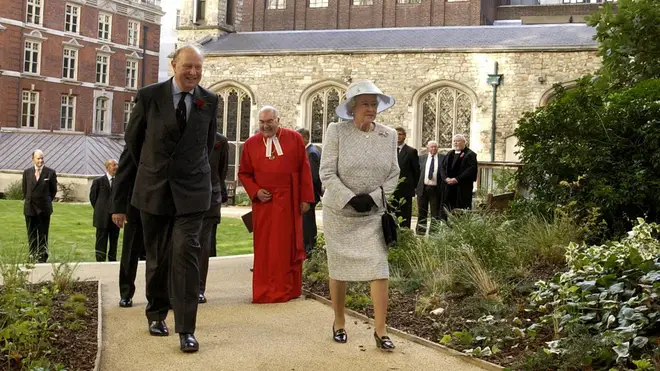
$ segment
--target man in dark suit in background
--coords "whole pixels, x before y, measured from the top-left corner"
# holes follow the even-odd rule
[[[122,161],[116,177],[116,187],[127,189],[133,184],[131,204],[140,210],[146,253],[146,293],[148,302],[146,309],[150,335],[166,337],[169,333],[165,320],[171,303],[175,318],[175,331],[179,334],[180,348],[182,352],[197,352],[200,346],[194,335],[198,304],[200,277],[199,264],[200,234],[203,218],[211,203],[211,171],[209,158],[215,142],[218,96],[214,93],[198,86],[202,75],[203,55],[199,47],[185,46],[174,51],[171,64],[174,74],[172,79],[142,88],[137,93],[134,107],[125,133],[126,149],[123,156],[129,156],[133,161]],[[113,201],[113,221],[122,228],[126,221],[127,195],[121,193]]]
[[[310,131],[304,128],[296,129],[302,136],[311,168],[315,202],[311,204],[309,210],[303,214],[303,241],[307,258],[309,258],[313,252],[317,237],[317,227],[315,213],[316,205],[320,202],[322,194],[322,185],[320,179],[319,173],[321,154],[317,147],[310,143]]]
[[[198,299],[199,303],[206,303],[205,291],[208,272],[209,258],[212,250],[215,250],[217,227],[221,220],[221,204],[227,201],[228,197],[225,182],[226,175],[228,170],[228,141],[226,137],[220,133],[216,133],[216,140],[210,158],[212,192],[210,209],[204,215],[200,237],[200,244],[201,246],[199,258],[200,274],[200,290]]]
[[[467,147],[465,135],[458,134],[453,137],[453,147],[455,148],[446,155],[441,167],[441,178],[445,184],[446,192],[443,203],[443,217],[445,217],[444,208],[450,211],[454,209],[471,209],[472,205],[472,197],[473,185],[477,178],[478,169],[477,154]]]
[[[57,179],[55,170],[49,168],[44,165],[44,155],[42,151],[37,149],[32,154],[32,160],[33,166],[23,171],[22,180],[22,190],[24,201],[24,214],[26,223],[29,245],[30,260],[40,263],[45,263],[48,258],[48,237],[50,218],[53,211],[52,203],[57,192]]]
[[[140,213],[139,209],[130,204],[131,195],[133,190],[133,184],[128,182],[129,186],[123,190],[113,186],[113,198],[124,199],[128,202],[126,204],[127,218],[124,227],[122,250],[119,272],[120,307],[132,307],[132,301],[135,291],[135,282],[139,260],[145,260],[146,258]],[[133,161],[129,154],[121,154],[119,167],[126,167],[126,162]],[[127,174],[127,179],[134,179],[136,174]],[[129,167],[135,171],[136,167]],[[123,152],[127,152],[126,147]]]
[[[412,215],[412,200],[419,181],[420,171],[420,167],[418,153],[417,149],[410,147],[405,142],[407,133],[403,127],[397,127],[397,143],[398,161],[400,170],[399,181],[398,185],[393,195],[395,211],[396,216],[402,218],[401,227],[410,228]]]
[[[427,221],[429,210],[431,214],[431,228],[439,220],[442,197],[442,185],[439,171],[444,156],[438,153],[438,144],[434,141],[428,141],[427,146],[428,153],[420,158],[421,174],[416,191],[418,204],[418,220],[415,232],[419,235],[424,235],[427,230]]]
[[[90,202],[94,210],[93,217],[93,225],[96,229],[96,234],[95,253],[97,262],[105,262],[107,257],[108,261],[116,261],[117,250],[119,233],[119,229],[112,220],[110,210],[113,183],[118,166],[117,160],[109,159],[104,164],[107,173],[93,180],[89,196]]]

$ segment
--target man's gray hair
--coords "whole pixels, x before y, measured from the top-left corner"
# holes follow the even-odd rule
[[[38,155],[38,153],[43,155],[43,151],[39,149],[35,149],[32,154],[32,157],[30,158],[34,158],[37,153]]]
[[[205,55],[202,48],[201,44],[193,43],[183,45],[175,50],[172,56],[172,61],[175,62],[182,51],[186,49],[191,49],[198,53],[203,59]]]
[[[107,168],[111,163],[117,163],[119,162],[115,159],[109,159],[104,162],[104,166]]]
[[[438,146],[438,142],[434,140],[431,140],[427,142],[426,146],[428,147],[432,144],[436,144],[434,145]]]
[[[463,140],[464,142],[468,142],[467,141],[466,137],[462,134],[456,134],[455,136],[454,134],[453,140]]]
[[[273,113],[277,119],[278,117],[279,119],[279,114],[277,109],[274,107],[269,105],[265,105],[259,110],[259,114],[261,114],[263,112],[269,111]]]

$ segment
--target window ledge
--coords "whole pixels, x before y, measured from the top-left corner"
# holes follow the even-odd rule
[[[44,80],[48,77],[38,74],[26,72],[22,72],[24,73],[21,73],[21,77],[40,80]]]
[[[61,79],[63,83],[74,85],[82,85],[83,83],[83,82],[73,79],[65,78],[63,78]]]
[[[94,83],[94,86],[98,88],[108,89],[112,89],[112,87],[110,85],[102,83]]]

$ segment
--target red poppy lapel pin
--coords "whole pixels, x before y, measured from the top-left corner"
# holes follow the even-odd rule
[[[217,149],[221,147],[221,141],[220,143],[219,141],[215,143],[214,148]]]
[[[202,109],[206,105],[206,101],[200,98],[195,101],[195,103],[198,109]]]

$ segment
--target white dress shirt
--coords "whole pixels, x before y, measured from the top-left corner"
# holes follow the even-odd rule
[[[424,177],[424,184],[426,185],[430,185],[434,186],[437,185],[439,162],[438,154],[436,152],[436,155],[428,157],[426,163]],[[431,163],[431,159],[433,158],[434,160],[434,165],[433,174],[431,179],[428,177],[430,169]]]

